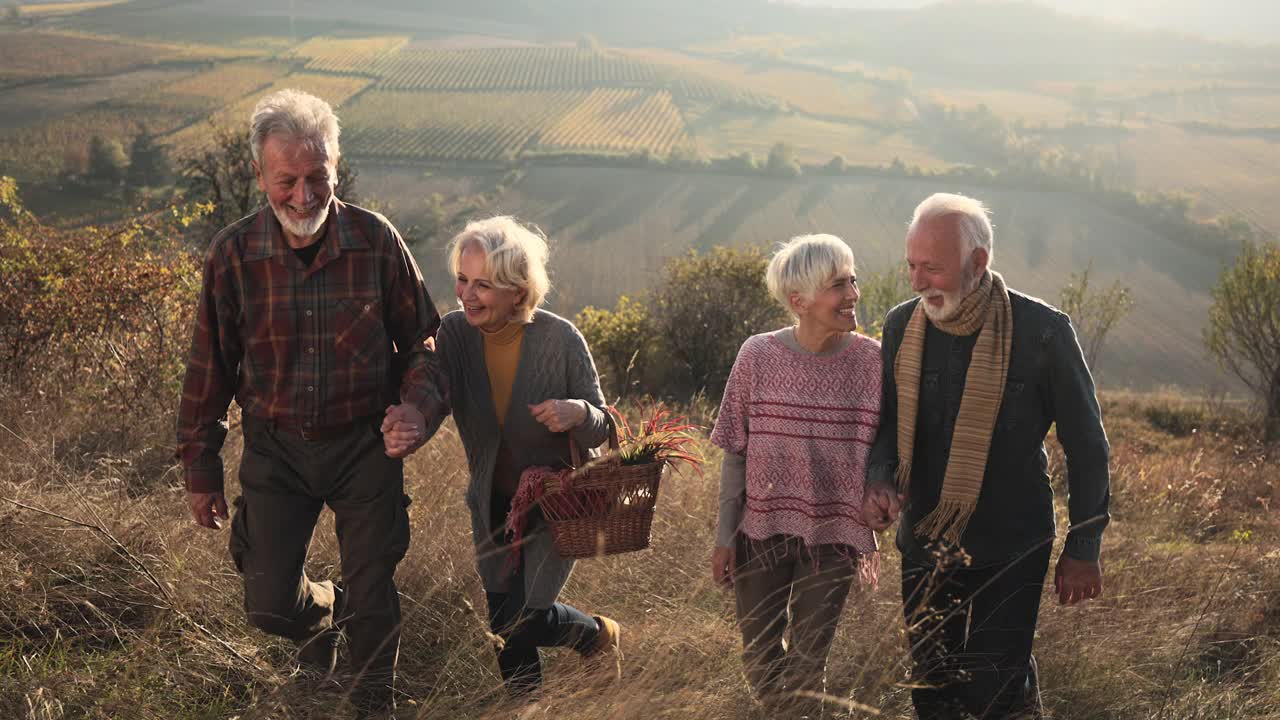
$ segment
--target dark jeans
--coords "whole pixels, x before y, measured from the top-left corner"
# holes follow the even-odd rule
[[[1052,547],[1048,544],[996,567],[969,568],[947,558],[928,565],[904,555],[902,569],[902,593],[916,681],[925,686],[912,690],[912,702],[920,720],[947,720],[972,716],[990,720],[1039,716],[1042,712],[1036,667],[1032,650],[1042,588]]]
[[[516,695],[527,694],[542,685],[542,671],[538,647],[570,647],[582,653],[595,644],[600,629],[594,618],[569,605],[557,602],[548,608],[530,608],[526,606],[524,587],[524,567],[522,562],[508,579],[508,590],[504,593],[486,592],[491,631],[505,642],[497,654],[500,673],[509,690]],[[507,548],[503,526],[511,499],[494,495],[492,502],[491,528],[495,528],[495,541],[505,552]],[[538,520],[531,518],[531,525]]]
[[[244,417],[245,449],[239,472],[241,490],[231,528],[230,551],[245,583],[245,607],[250,623],[264,631],[303,643],[318,633],[338,626],[347,634],[351,663],[358,676],[352,700],[362,707],[380,708],[393,706],[392,689],[399,647],[401,612],[393,574],[408,548],[410,531],[401,460],[387,457],[375,418],[331,439],[310,442],[259,419]],[[340,551],[343,594],[342,617],[334,617],[333,583],[309,580],[303,568],[316,521],[325,504],[332,508]]]

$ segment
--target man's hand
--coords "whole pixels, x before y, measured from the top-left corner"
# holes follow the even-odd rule
[[[734,547],[722,547],[718,546],[714,548],[711,560],[713,580],[717,586],[728,588],[732,586],[733,581],[735,557],[736,553]]]
[[[905,501],[905,496],[884,485],[878,484],[872,484],[866,490],[863,501],[861,511],[863,521],[867,526],[876,531],[884,530],[894,523],[899,515],[902,505]]]
[[[187,500],[191,513],[197,525],[214,530],[220,529],[222,523],[229,518],[224,492],[203,493],[187,492]]]
[[[1064,553],[1059,558],[1055,571],[1055,589],[1058,594],[1060,604],[1074,605],[1082,601],[1097,598],[1102,594],[1102,561],[1085,561],[1072,558]]]
[[[414,405],[407,403],[401,403],[387,407],[381,430],[383,436],[386,455],[393,458],[404,458],[417,450],[425,438],[426,419]]]
[[[534,418],[554,433],[566,432],[581,425],[589,417],[585,402],[576,400],[559,400],[551,399],[535,405],[529,405],[529,409]]]

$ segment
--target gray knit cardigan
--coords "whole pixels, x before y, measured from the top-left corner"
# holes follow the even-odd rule
[[[584,423],[572,431],[581,449],[594,448],[606,441],[608,429],[604,400],[593,360],[583,336],[568,320],[539,309],[525,330],[505,424],[498,424],[484,359],[483,340],[480,331],[467,323],[461,310],[444,315],[437,339],[437,348],[447,372],[454,417],[466,454],[470,477],[465,499],[471,514],[473,541],[476,547],[478,571],[487,592],[507,592],[507,550],[493,547],[490,514],[493,475],[500,443],[504,438],[517,468],[545,465],[564,468],[570,459],[568,433],[553,433],[532,417],[527,406],[549,399],[585,399],[590,411]],[[552,606],[572,570],[574,561],[560,557],[544,524],[539,523],[526,537],[523,556],[526,604],[532,609]]]

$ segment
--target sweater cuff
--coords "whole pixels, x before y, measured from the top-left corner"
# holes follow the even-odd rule
[[[868,488],[874,485],[880,485],[888,488],[896,492],[895,465],[892,463],[883,463],[870,466],[867,471],[867,484]]]
[[[224,491],[224,484],[223,469],[220,464],[216,467],[184,467],[184,483],[188,492],[195,493],[220,493]]]
[[[1100,558],[1101,536],[1088,536],[1075,533],[1069,533],[1064,544],[1063,553],[1076,560],[1091,562],[1095,562]]]

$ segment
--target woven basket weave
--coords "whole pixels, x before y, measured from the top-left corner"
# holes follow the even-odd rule
[[[580,450],[570,434],[571,453],[574,469],[566,489],[556,480],[547,481],[539,504],[560,555],[566,558],[585,558],[643,550],[650,545],[651,528],[664,462],[657,462],[635,465],[624,465],[619,461],[617,430],[609,416],[609,453],[604,457],[583,463]]]

